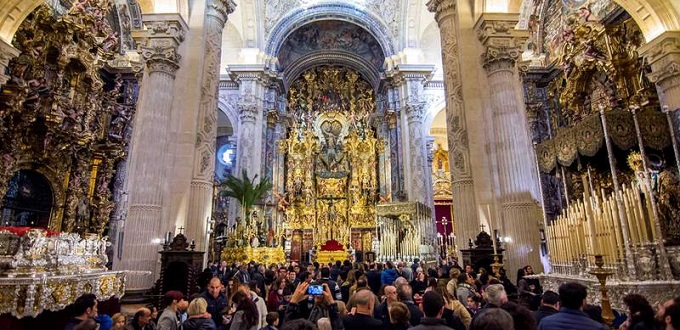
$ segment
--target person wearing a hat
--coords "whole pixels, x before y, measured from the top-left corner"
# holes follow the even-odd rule
[[[169,291],[165,293],[163,300],[163,304],[167,306],[164,310],[159,319],[158,322],[157,330],[178,330],[180,323],[177,317],[177,309],[179,303],[184,300],[182,292],[178,291]]]

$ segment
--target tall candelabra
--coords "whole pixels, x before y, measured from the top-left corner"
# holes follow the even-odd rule
[[[438,232],[437,235],[437,241],[441,256],[447,258],[454,255],[456,250],[455,241],[455,236],[453,232],[454,231],[448,232],[448,226],[451,222],[445,217],[436,222],[442,225],[444,231],[443,234]]]

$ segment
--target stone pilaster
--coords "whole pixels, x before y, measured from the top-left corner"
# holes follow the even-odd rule
[[[402,133],[402,140],[404,164],[405,168],[404,177],[406,181],[406,191],[409,200],[421,202],[433,208],[432,191],[432,185],[427,184],[427,178],[431,176],[431,170],[427,164],[426,135],[424,125],[424,120],[426,116],[425,110],[424,86],[430,78],[434,68],[430,66],[418,65],[401,65],[396,69],[387,73],[397,91],[400,106]]]
[[[200,251],[206,249],[206,235],[208,227],[208,221],[212,213],[213,183],[215,161],[217,125],[219,72],[221,57],[221,49],[222,33],[229,14],[234,11],[236,4],[231,0],[208,0],[204,26],[204,48],[202,71],[201,93],[198,114],[196,144],[194,155],[193,175],[190,187],[190,200],[186,225],[186,236],[196,241],[196,249]]]
[[[506,245],[506,269],[518,269],[528,264],[538,269],[541,265],[539,251],[540,242],[539,235],[539,225],[542,221],[536,200],[537,180],[532,147],[528,134],[524,106],[519,96],[522,92],[519,87],[516,62],[521,53],[521,48],[529,32],[513,29],[517,22],[516,14],[484,14],[477,23],[475,29],[479,39],[485,47],[482,57],[482,64],[487,74],[490,108],[495,139],[492,143],[497,155],[502,220],[494,219],[493,228],[499,230],[501,235],[511,237],[513,241]]]
[[[11,45],[5,42],[4,40],[0,39],[0,87],[4,85],[8,81],[10,77],[6,72],[10,60],[16,57],[20,54],[20,51],[15,48]]]
[[[134,122],[135,129],[132,136],[127,183],[129,194],[129,209],[126,221],[125,219],[122,257],[119,263],[114,264],[115,269],[124,269],[129,271],[126,280],[126,290],[146,290],[152,286],[156,277],[155,272],[159,246],[153,243],[153,239],[163,237],[161,231],[164,209],[163,203],[165,174],[165,164],[161,162],[168,147],[169,135],[169,114],[173,99],[173,87],[175,74],[179,67],[180,57],[177,50],[187,30],[186,24],[178,14],[152,14],[144,16],[144,23],[147,29],[134,35],[141,47],[141,55],[146,64],[146,72],[140,95]]]
[[[430,0],[427,4],[428,10],[435,13],[435,18],[440,29],[441,38],[442,60],[444,73],[446,108],[447,136],[449,151],[450,166],[452,178],[454,216],[456,226],[456,237],[477,237],[479,226],[478,215],[470,157],[470,152],[465,109],[462,92],[462,79],[460,62],[459,31],[459,24],[457,16],[455,0]]]

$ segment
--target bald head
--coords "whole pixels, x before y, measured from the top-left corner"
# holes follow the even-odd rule
[[[373,303],[374,305],[373,297],[373,293],[369,290],[360,290],[355,293],[355,298],[354,300],[358,308],[366,309],[370,311],[373,309]]]
[[[208,290],[209,294],[215,298],[217,298],[219,295],[223,287],[221,281],[218,277],[213,277],[210,281],[208,285]]]

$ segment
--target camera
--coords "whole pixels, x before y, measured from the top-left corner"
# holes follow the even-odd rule
[[[323,285],[309,285],[307,292],[309,295],[316,296],[323,295],[323,291],[324,291]]]

